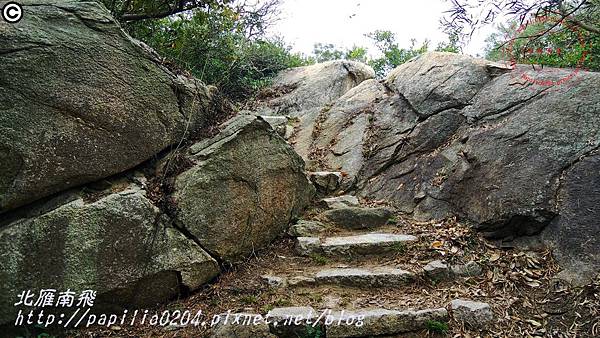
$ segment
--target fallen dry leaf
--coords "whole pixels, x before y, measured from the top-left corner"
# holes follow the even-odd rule
[[[439,249],[443,247],[445,242],[437,240],[439,241],[434,241],[431,245],[432,248],[435,249]]]

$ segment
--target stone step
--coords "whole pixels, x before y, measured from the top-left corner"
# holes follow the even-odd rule
[[[300,220],[295,224],[291,226],[288,232],[291,236],[298,237],[306,237],[317,236],[321,233],[327,230],[327,226],[319,221],[305,220]]]
[[[334,268],[321,270],[316,274],[315,279],[316,283],[321,284],[330,284],[359,287],[369,287],[396,286],[406,284],[415,278],[414,274],[405,270],[387,267],[376,267],[372,268]]]
[[[311,307],[291,307],[275,308],[271,310],[264,316],[257,314],[240,314],[230,313],[219,315],[219,322],[213,327],[211,337],[269,337],[273,334],[280,337],[300,337],[313,336],[318,332],[320,337],[337,338],[384,336],[403,334],[428,329],[433,325],[438,327],[447,326],[450,321],[450,315],[444,307],[416,310],[393,310],[380,308],[352,310],[316,310]],[[489,304],[465,300],[454,300],[449,306],[456,321],[475,328],[482,329],[486,328],[495,318]]]
[[[341,195],[343,196],[331,197],[325,198],[320,201],[320,206],[330,209],[336,209],[350,207],[359,207],[359,201],[356,196],[348,195]]]
[[[393,267],[381,266],[361,266],[355,267],[343,265],[321,269],[316,272],[306,272],[304,276],[296,276],[290,277],[266,275],[261,278],[271,287],[276,288],[288,286],[329,285],[339,285],[363,288],[394,286],[398,286],[407,284],[417,279],[427,279],[439,282],[446,280],[452,280],[461,277],[471,277],[480,275],[482,271],[481,267],[475,262],[471,261],[466,264],[460,264],[448,265],[438,260],[429,263],[421,269],[416,268],[414,273],[409,271]]]
[[[428,263],[423,269],[423,273],[425,277],[432,280],[439,281],[453,279],[457,277],[469,277],[478,276],[482,274],[482,270],[480,266],[476,262],[472,261],[465,264],[458,264],[448,265],[440,260],[436,260]]]
[[[299,307],[293,307],[275,308],[269,311],[265,317],[272,332],[279,337],[301,337],[310,336],[310,332],[314,329],[323,332],[322,326],[319,322],[317,311],[311,307],[305,306],[301,306]]]
[[[472,328],[479,329],[486,327],[489,323],[493,321],[495,316],[489,304],[481,302],[461,299],[456,299],[451,302],[450,306],[455,320],[463,323],[467,326]]]
[[[417,241],[416,236],[385,233],[370,233],[361,235],[338,237],[329,237],[321,239],[317,237],[298,237],[296,240],[296,249],[299,254],[304,255],[318,254],[329,255],[346,255],[350,254],[363,255],[371,255],[387,253],[396,251],[401,253],[406,251],[406,246],[411,243]]]
[[[225,313],[214,317],[211,338],[230,337],[311,337],[319,333],[319,337],[339,338],[385,336],[397,335],[427,329],[433,326],[449,325],[450,316],[445,307],[419,310],[391,310],[379,308],[351,310],[333,310],[329,309],[319,310],[306,306],[302,307],[290,307],[274,308],[265,315],[244,313]],[[454,319],[463,325],[477,329],[484,329],[494,321],[495,316],[489,304],[459,299],[451,301],[450,306]]]
[[[265,316],[273,333],[287,337],[294,337],[313,336],[309,333],[324,332],[327,338],[365,337],[400,334],[425,329],[432,322],[445,323],[449,321],[449,315],[445,308],[440,308],[420,310],[408,310],[402,311],[382,309],[370,309],[349,311],[343,310],[315,310],[310,307],[292,307],[288,308],[275,308]]]
[[[360,229],[369,229],[381,227],[387,225],[392,218],[393,214],[391,210],[384,208],[347,207],[345,208],[341,208],[329,210],[322,213],[323,218],[327,220],[330,223],[342,228],[355,230]]]
[[[332,324],[326,326],[326,337],[331,338],[364,337],[402,334],[428,328],[428,324],[432,322],[441,323],[445,323],[449,321],[449,316],[447,310],[443,307],[441,308],[420,310],[416,311],[413,310],[401,311],[382,309],[362,310],[350,312],[340,311],[331,315],[330,321]],[[349,321],[353,323],[348,325]]]

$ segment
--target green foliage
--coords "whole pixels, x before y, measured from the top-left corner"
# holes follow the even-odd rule
[[[313,253],[309,257],[317,264],[322,265],[326,265],[329,261],[329,259],[321,255]]]
[[[498,60],[514,61],[525,64],[534,64],[564,68],[572,68],[576,67],[596,71],[600,70],[600,35],[585,31],[567,23],[556,25],[558,18],[536,20],[524,27],[515,22],[511,22],[505,25],[499,25],[496,32],[487,38],[486,58],[497,61]]]
[[[256,296],[252,295],[245,295],[240,298],[240,301],[246,304],[254,304],[258,302],[258,298]]]
[[[504,50],[504,46],[508,43],[508,40],[516,35],[517,25],[517,21],[513,21],[507,24],[499,24],[495,27],[497,31],[488,36],[485,41],[486,45],[484,52],[485,58],[490,60],[497,61],[503,60],[506,58],[506,54]]]
[[[382,55],[381,57],[369,60],[369,64],[375,71],[378,77],[383,77],[390,71],[414,57],[427,52],[429,42],[427,39],[420,47],[416,47],[416,40],[412,38],[410,49],[400,48],[396,40],[395,34],[390,31],[378,30],[366,35],[372,39],[375,45]]]
[[[459,33],[453,33],[448,35],[448,41],[439,43],[435,50],[438,51],[443,52],[462,53],[462,46],[460,41],[460,37]]]
[[[369,64],[375,70],[377,77],[382,78],[386,76],[391,70],[411,59],[428,51],[429,47],[429,41],[425,40],[420,46],[417,46],[417,41],[412,38],[410,48],[401,48],[396,40],[396,36],[393,32],[385,30],[378,30],[366,35],[372,40],[380,55],[374,58],[369,57],[367,48],[358,46],[344,50],[337,47],[333,44],[325,44],[321,43],[315,44],[312,56],[308,57],[309,62],[323,62],[332,60],[343,59],[358,61]],[[460,41],[459,34],[450,34],[447,42],[440,43],[435,51],[441,51],[458,53],[462,53],[462,47]]]
[[[201,8],[206,10],[214,8],[222,8],[233,5],[234,0],[144,0],[100,0],[111,11],[112,15],[120,21],[134,21],[146,19],[155,19],[167,17],[171,15],[187,11],[192,9]]]
[[[429,320],[426,322],[426,326],[427,330],[431,332],[446,335],[449,331],[449,327],[447,323],[433,320]]]
[[[393,245],[392,250],[398,254],[403,255],[407,252],[407,247],[405,243],[397,243]]]
[[[330,44],[316,43],[314,47],[312,54],[309,58],[309,62],[313,63],[315,62],[319,63],[329,61],[342,59],[351,60],[360,62],[367,63],[368,59],[367,52],[368,52],[367,48],[363,47],[355,46],[351,49],[343,50],[337,48],[334,44]]]
[[[216,85],[220,90],[233,99],[243,99],[253,94],[260,88],[269,84],[270,78],[283,69],[307,64],[307,60],[300,55],[291,53],[289,47],[285,45],[281,39],[264,39],[260,17],[245,18],[243,12],[236,11],[229,7],[223,7],[208,11],[200,10],[156,20],[144,20],[128,24],[126,27],[131,35],[147,43],[168,60],[189,72],[206,83]]]
[[[350,49],[340,49],[332,44],[316,44],[313,53],[310,57],[291,52],[291,48],[285,44],[281,38],[266,38],[265,29],[277,13],[276,7],[280,0],[267,0],[260,2],[259,7],[244,7],[246,3],[233,0],[207,0],[185,1],[182,8],[193,8],[189,10],[183,10],[174,15],[158,16],[170,11],[180,10],[181,6],[175,9],[170,2],[163,1],[150,3],[146,0],[109,2],[111,10],[122,21],[125,28],[133,36],[145,42],[163,56],[167,64],[188,72],[208,84],[217,86],[225,95],[235,100],[243,100],[255,94],[261,88],[270,84],[272,77],[284,69],[320,62],[339,59],[353,60],[369,64],[373,67],[378,77],[382,78],[391,70],[410,59],[427,51],[429,40],[418,46],[416,40],[411,40],[410,48],[399,48],[395,34],[389,31],[376,31],[367,35],[372,39],[379,52],[377,58],[370,58],[366,47],[356,46]],[[460,51],[458,40],[451,37],[450,42],[438,45],[438,50],[451,51]],[[134,20],[127,20],[134,17],[138,17]]]
[[[364,63],[368,63],[368,54],[367,56],[368,51],[367,48],[363,47],[354,46],[353,48],[347,51],[345,57],[346,59]]]
[[[343,59],[345,54],[343,50],[338,49],[334,44],[315,43],[313,50],[313,60],[318,63],[334,60]]]
[[[305,334],[302,336],[305,338],[321,338],[325,336],[321,327],[319,326],[314,327],[311,325],[306,325],[305,328]]]

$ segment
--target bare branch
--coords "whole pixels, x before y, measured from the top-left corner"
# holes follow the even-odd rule
[[[571,23],[585,30],[593,33],[600,34],[600,28],[577,19],[572,14],[580,8],[586,3],[586,0],[582,1],[580,5],[574,10],[569,13],[563,1],[562,0],[558,0],[558,7],[562,17],[566,19]]]

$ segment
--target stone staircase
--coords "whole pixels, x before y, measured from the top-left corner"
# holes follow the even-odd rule
[[[322,238],[316,237],[301,237],[297,238],[297,250],[299,254],[304,255],[318,254],[331,255],[369,255],[382,254],[402,248],[406,245],[417,240],[415,236],[387,233],[369,233],[365,234],[360,234],[345,236],[326,237]]]
[[[305,262],[308,257],[312,263],[273,267],[264,273],[262,278],[272,289],[289,295],[299,301],[274,308],[266,313],[250,315],[259,318],[258,325],[245,325],[224,323],[213,330],[212,337],[360,337],[414,334],[426,332],[444,334],[451,320],[476,329],[493,320],[493,314],[489,305],[462,299],[438,301],[421,296],[424,290],[419,290],[419,283],[451,283],[454,278],[466,278],[481,274],[481,268],[474,262],[462,265],[450,265],[438,260],[433,260],[423,267],[404,263],[398,264],[393,257],[413,255],[419,242],[419,235],[402,233],[393,223],[392,212],[384,208],[360,207],[355,196],[337,196],[323,199],[320,204],[321,208],[308,219],[295,224],[289,232],[295,236],[295,254]],[[314,304],[316,298],[319,308],[306,306],[302,298]],[[371,299],[365,305],[360,299]],[[408,309],[404,304],[413,304]],[[331,182],[327,180],[326,185],[331,186]]]

